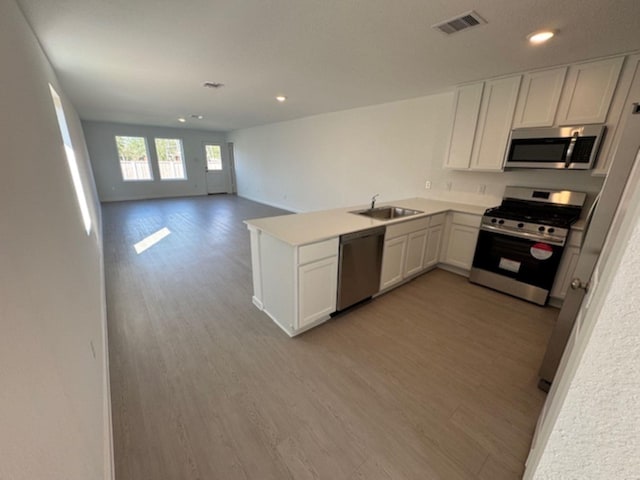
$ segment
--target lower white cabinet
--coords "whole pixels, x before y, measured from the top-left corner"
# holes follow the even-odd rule
[[[303,265],[298,267],[298,328],[302,328],[333,313],[336,309],[337,284],[338,266],[338,258],[333,256],[328,258]]]
[[[294,336],[329,319],[331,314],[336,310],[338,271],[339,238],[335,238],[300,246],[288,244],[249,224],[251,236],[252,271],[254,291],[253,303],[268,316],[290,336]]]
[[[389,240],[385,240],[383,254],[383,259],[381,273],[381,279],[380,290],[384,290],[402,281],[404,268],[405,254],[407,249],[408,237],[406,234]]]
[[[428,228],[426,245],[423,263],[423,268],[426,269],[431,268],[437,265],[439,261],[441,242],[442,244],[443,226],[441,225]]]
[[[404,269],[403,268],[404,278],[418,273],[422,270],[428,231],[424,229],[408,235],[407,246]]]
[[[448,233],[442,261],[444,263],[462,270],[467,271],[471,270],[481,220],[481,216],[456,212],[452,214],[448,221]]]

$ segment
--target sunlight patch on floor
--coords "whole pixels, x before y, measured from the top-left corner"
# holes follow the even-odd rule
[[[171,233],[171,231],[165,227],[148,236],[139,242],[134,245],[134,248],[139,255],[141,253],[159,242]]]

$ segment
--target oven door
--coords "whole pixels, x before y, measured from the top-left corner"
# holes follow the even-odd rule
[[[533,239],[515,232],[501,233],[481,229],[476,248],[470,280],[513,295],[541,304],[545,304],[556,274],[563,251],[564,246]]]

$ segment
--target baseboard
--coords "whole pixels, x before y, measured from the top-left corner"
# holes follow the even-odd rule
[[[156,196],[152,196],[138,195],[122,197],[114,198],[99,198],[100,202],[102,203],[123,202],[128,201],[151,200],[157,200],[171,198],[183,198],[194,197],[207,196],[208,192],[200,193],[185,192],[180,194],[173,194]]]
[[[254,202],[259,203],[287,211],[293,213],[305,213],[301,210],[297,210],[292,208],[292,207],[270,202],[265,201],[264,199],[260,199],[252,196],[239,193],[236,193],[237,196]]]

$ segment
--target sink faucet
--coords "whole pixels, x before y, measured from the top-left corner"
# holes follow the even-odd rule
[[[379,195],[379,193],[373,196],[371,200],[371,209],[373,209],[375,208],[375,204],[376,200]]]

